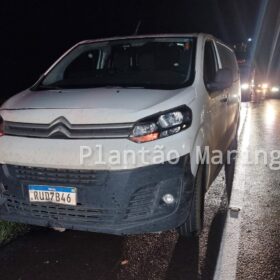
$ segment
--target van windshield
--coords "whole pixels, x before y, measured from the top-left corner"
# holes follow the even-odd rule
[[[138,87],[158,89],[173,89],[187,86],[193,82],[194,76],[195,38],[146,38],[144,39],[116,40],[92,43],[88,43],[80,44],[61,60],[57,64],[43,79],[35,89],[68,88],[120,87]]]

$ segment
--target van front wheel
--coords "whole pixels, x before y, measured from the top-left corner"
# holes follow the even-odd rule
[[[204,183],[204,170],[202,165],[200,165],[197,172],[194,185],[194,191],[193,195],[191,208],[190,213],[187,219],[184,224],[183,224],[177,228],[179,235],[190,238],[195,237],[199,235],[203,227],[204,213],[204,196],[205,192]]]

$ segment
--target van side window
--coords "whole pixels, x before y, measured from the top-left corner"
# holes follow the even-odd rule
[[[217,43],[217,47],[221,62],[222,66],[222,68],[227,68],[231,70],[232,70],[234,82],[235,81],[239,79],[239,70],[236,58],[234,53],[231,49],[224,45],[218,42]]]
[[[218,68],[216,54],[214,46],[212,41],[207,41],[205,44],[204,63],[204,80],[206,87],[209,83],[214,82],[216,74]]]

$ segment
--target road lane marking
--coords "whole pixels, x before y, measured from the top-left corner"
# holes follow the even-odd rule
[[[246,119],[248,114],[248,105],[249,107],[248,103],[243,103],[242,105],[241,103],[240,119],[240,124],[238,132],[238,138],[239,138],[244,128]]]
[[[237,162],[237,166],[235,166],[240,170],[237,170],[239,176],[243,177],[242,184],[237,184],[233,183],[231,198],[224,229],[220,248],[215,272],[214,276],[214,280],[235,280],[236,278],[237,263],[239,250],[239,243],[241,232],[241,221],[243,202],[245,187],[245,174],[242,167],[243,157],[241,152]],[[240,125],[238,133],[238,139],[242,133],[243,136],[241,142],[241,151],[248,148],[249,142],[250,131],[250,127],[246,125],[246,121],[248,116],[248,107],[246,103],[242,108],[240,118]],[[242,168],[238,168],[239,166]]]

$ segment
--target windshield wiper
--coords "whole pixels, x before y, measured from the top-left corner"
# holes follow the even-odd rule
[[[36,90],[60,90],[64,88],[58,87],[60,86],[48,85],[40,85],[36,87]]]
[[[142,86],[139,86],[135,85],[137,86],[129,85],[121,85],[115,84],[117,85],[107,85],[102,87],[107,88],[121,88],[136,89],[142,89],[146,87]]]

